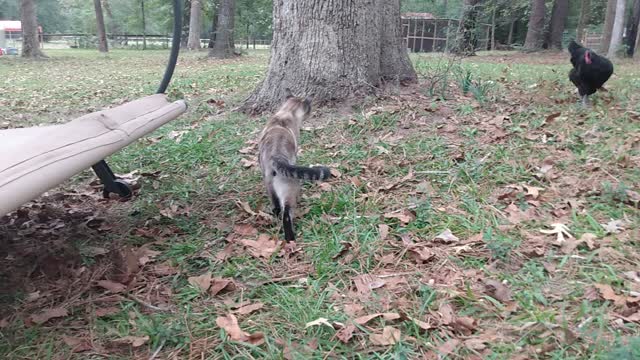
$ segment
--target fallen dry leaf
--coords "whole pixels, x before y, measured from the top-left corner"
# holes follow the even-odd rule
[[[504,303],[511,301],[512,296],[512,292],[506,285],[499,281],[489,279],[484,281],[486,286],[487,286],[492,297],[501,302]]]
[[[307,323],[306,325],[305,323],[305,329],[310,327],[324,325],[333,328],[333,324],[329,323],[328,319],[324,318],[319,318],[315,320]]]
[[[387,213],[383,214],[385,218],[394,219],[392,218],[398,219],[401,223],[406,224],[407,224],[415,220],[416,216],[412,211],[406,209],[402,209],[404,210]]]
[[[259,310],[263,308],[264,304],[260,302],[240,307],[235,312],[241,315],[247,315],[251,313]]]
[[[370,321],[376,318],[381,317],[385,320],[388,321],[396,320],[401,318],[400,314],[394,313],[377,313],[375,314],[367,315],[359,317],[354,320],[354,323],[361,325],[365,325],[366,324]]]
[[[599,292],[601,297],[606,300],[613,301],[617,305],[623,305],[626,301],[626,297],[624,296],[617,295],[611,286],[606,284],[594,284],[594,286]]]
[[[440,322],[445,325],[451,324],[454,320],[455,319],[455,315],[453,309],[450,304],[446,303],[444,303],[439,306],[438,312],[440,316]]]
[[[249,224],[240,224],[234,226],[233,231],[234,233],[239,235],[242,236],[254,236],[258,234],[258,231],[253,225]]]
[[[379,224],[378,226],[378,230],[379,236],[382,241],[386,240],[387,237],[389,233],[390,228],[388,225],[384,224]]]
[[[88,351],[93,349],[89,340],[84,338],[73,337],[64,335],[63,334],[62,339],[65,344],[70,347],[73,353],[78,353]]]
[[[143,266],[152,261],[162,252],[158,251],[152,250],[145,246],[142,247],[136,251],[136,255],[138,256],[138,263],[142,266]]]
[[[357,290],[360,294],[365,296],[370,294],[372,290],[385,286],[385,281],[374,276],[369,274],[362,274],[364,275],[359,275],[353,278],[352,279],[355,285]]]
[[[261,234],[258,238],[258,240],[240,239],[239,243],[247,248],[251,254],[253,256],[257,258],[270,258],[275,251],[277,250],[278,246],[278,242],[266,234]]]
[[[96,317],[101,317],[113,315],[120,313],[121,309],[117,307],[108,307],[104,308],[99,308],[95,310],[95,313]]]
[[[481,351],[485,349],[486,347],[485,342],[481,339],[476,338],[472,338],[464,341],[463,346],[469,349],[476,351]]]
[[[390,326],[384,326],[382,334],[374,334],[376,333],[371,334],[369,338],[372,344],[380,346],[386,346],[393,345],[400,341],[401,335],[401,330],[397,329]]]
[[[623,274],[626,278],[635,282],[640,283],[640,272],[636,271],[627,271],[629,272],[624,272]]]
[[[423,330],[430,330],[435,328],[435,326],[429,323],[415,318],[409,317],[407,317],[407,318]]]
[[[566,225],[559,223],[554,223],[549,226],[553,229],[547,230],[540,230],[541,233],[551,235],[556,235],[556,243],[561,246],[566,240],[565,236],[568,238],[573,238],[568,227]]]
[[[255,345],[260,345],[265,342],[264,334],[260,333],[249,334],[241,330],[238,323],[237,319],[233,314],[229,314],[225,316],[221,316],[216,319],[216,323],[220,328],[224,329],[230,338],[234,341],[246,342]]]
[[[450,326],[455,330],[461,333],[466,336],[471,335],[475,330],[477,326],[477,321],[470,317],[457,317]]]
[[[453,338],[452,338],[438,347],[437,350],[441,355],[445,356],[449,355],[455,351],[455,350],[459,345],[461,341],[457,339]]]
[[[336,333],[336,337],[342,342],[346,344],[352,338],[354,333],[356,329],[356,325],[350,324],[341,329]]]
[[[544,190],[544,188],[537,187],[528,185],[524,185],[524,189],[525,187],[527,191],[526,195],[530,197],[532,199],[536,200],[539,196],[540,191]]]
[[[515,225],[522,223],[522,222],[531,220],[534,217],[532,213],[535,209],[531,208],[526,212],[521,210],[517,205],[512,203],[506,207],[504,211],[508,215],[507,220],[511,223]]]
[[[250,160],[243,158],[240,161],[241,165],[245,168],[257,167],[258,166],[258,162],[254,160]]]
[[[115,340],[115,342],[120,343],[124,343],[129,344],[133,347],[136,348],[141,346],[145,344],[150,340],[149,336],[126,336],[119,339]]]
[[[204,274],[199,276],[191,277],[188,278],[188,282],[193,286],[201,290],[201,292],[206,292],[211,286],[212,276],[211,272],[208,272]]]
[[[353,317],[357,316],[359,314],[364,310],[364,306],[360,305],[362,304],[357,303],[353,302],[355,303],[345,304],[344,307],[344,311],[348,316]]]
[[[209,292],[211,296],[215,296],[224,291],[234,291],[237,287],[233,279],[219,278],[214,278],[210,280],[210,285]],[[203,291],[207,291],[204,288]]]
[[[101,280],[97,282],[97,285],[113,293],[119,293],[123,292],[127,290],[127,287],[123,284],[108,280]]]
[[[43,324],[51,319],[63,317],[68,316],[68,311],[63,308],[51,308],[41,312],[38,314],[33,314],[30,318],[34,323],[39,324]]]
[[[425,247],[417,246],[413,246],[408,249],[411,258],[418,263],[425,263],[429,261],[435,257],[435,252],[429,248]]]
[[[611,220],[605,224],[601,224],[601,225],[605,231],[609,234],[616,234],[621,232],[625,230],[625,222],[622,220]]]
[[[445,229],[443,232],[435,237],[435,240],[438,240],[444,243],[451,243],[458,242],[459,238],[454,235],[453,234],[450,229]]]

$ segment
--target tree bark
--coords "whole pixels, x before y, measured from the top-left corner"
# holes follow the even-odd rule
[[[496,50],[496,40],[495,36],[496,24],[496,9],[497,5],[495,1],[495,0],[493,2],[492,16],[491,19],[491,50],[494,51]]]
[[[21,0],[21,12],[22,34],[23,38],[22,47],[22,57],[29,58],[35,58],[46,57],[44,53],[41,51],[38,30],[36,6],[34,0]]]
[[[209,52],[209,57],[220,58],[229,58],[235,56],[234,28],[235,8],[235,0],[221,0],[218,10],[218,16],[215,42]]]
[[[513,38],[516,22],[515,15],[514,18],[511,20],[509,30],[507,41],[507,45],[510,46],[513,44]]]
[[[524,48],[527,51],[536,51],[541,49],[543,44],[544,27],[546,11],[546,7],[545,0],[531,0],[531,10],[529,20],[528,28],[525,41]]]
[[[640,0],[635,0],[634,2],[632,11],[630,15],[628,27],[627,46],[627,56],[632,57],[634,56],[636,49],[636,40],[638,37],[638,30],[640,23]]]
[[[189,31],[191,8],[191,0],[184,0],[183,19],[182,23],[181,40],[180,47],[182,48],[187,47],[188,43]]]
[[[94,4],[96,16],[96,20],[98,43],[98,48],[100,52],[104,53],[108,52],[108,44],[106,34],[104,19],[101,2],[101,0],[94,0]]]
[[[565,28],[565,24],[568,16],[569,8],[569,0],[555,0],[553,5],[551,17],[550,24],[548,39],[548,48],[552,49],[561,50],[562,48],[562,36]]]
[[[604,54],[608,52],[609,46],[611,42],[613,26],[615,18],[615,15],[617,0],[608,0],[606,12],[605,17],[605,22],[603,28],[603,34],[599,51]]]
[[[208,46],[209,49],[212,49],[215,43],[216,34],[217,30],[218,17],[219,9],[220,4],[219,1],[214,1],[214,13],[212,17],[212,24]]]
[[[200,0],[192,0],[191,6],[191,10],[189,29],[189,36],[187,48],[190,50],[195,50],[200,49],[200,40],[201,18],[201,5]]]
[[[476,29],[478,13],[478,4],[482,1],[478,0],[464,0],[462,14],[456,36],[456,45],[452,50],[453,53],[465,56],[471,56],[475,55],[475,47],[477,43]]]
[[[399,84],[416,81],[416,75],[403,44],[399,0],[375,0],[363,2],[341,1],[319,2],[315,0],[275,0],[273,11],[273,37],[270,64],[265,78],[244,104],[244,111],[260,112],[271,110],[281,104],[285,87],[292,89],[295,95],[313,95],[315,102],[321,103],[375,92],[376,88],[389,81]]]
[[[616,10],[614,19],[614,23],[612,31],[611,42],[607,54],[609,58],[617,57],[617,53],[622,43],[624,19],[626,3],[626,0],[617,0],[616,6]]]
[[[106,14],[109,21],[108,27],[111,34],[120,34],[120,30],[117,23],[115,21],[110,5],[109,0],[102,0],[102,6]]]
[[[141,8],[142,32],[143,40],[143,50],[146,50],[147,46],[146,35],[146,23],[145,4],[145,0],[141,0],[140,2]]]
[[[588,25],[588,22],[590,14],[591,0],[581,0],[581,7],[577,29],[577,39],[575,39],[579,42],[584,43],[583,37],[584,39],[585,30]]]

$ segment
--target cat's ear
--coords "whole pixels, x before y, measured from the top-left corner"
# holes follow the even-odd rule
[[[285,88],[285,99],[289,99],[293,97],[292,91],[288,88]]]
[[[304,103],[310,107],[313,100],[313,96],[308,96],[304,99]]]

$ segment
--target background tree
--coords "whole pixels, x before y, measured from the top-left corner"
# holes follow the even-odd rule
[[[524,50],[533,51],[540,50],[543,44],[543,40],[546,10],[545,0],[531,0],[531,9],[527,33],[524,46]]]
[[[36,14],[36,6],[33,0],[21,0],[21,5],[20,9],[21,13],[22,31],[23,42],[22,45],[22,57],[31,58],[35,58],[46,57],[40,48],[37,19]]]
[[[141,26],[142,30],[143,42],[143,50],[146,50],[147,46],[146,33],[146,15],[145,4],[145,0],[140,0]]]
[[[565,24],[568,16],[569,10],[569,0],[554,0],[551,16],[549,30],[547,40],[547,47],[551,49],[562,50],[562,39],[563,33],[565,29]]]
[[[108,27],[110,33],[113,34],[119,34],[121,31],[119,27],[119,25],[116,21],[113,14],[109,0],[102,0],[102,6],[107,16],[108,22],[108,24],[107,29]]]
[[[585,30],[589,23],[589,19],[591,4],[591,0],[581,0],[581,5],[579,18],[577,28],[577,32],[576,39],[579,41],[583,41],[584,35]]]
[[[609,48],[611,41],[616,9],[617,0],[608,0],[606,9],[604,26],[603,27],[603,34],[600,49],[599,49],[601,53],[608,53]]]
[[[191,5],[191,9],[189,29],[189,36],[187,48],[191,50],[196,50],[200,48],[201,13],[201,9],[202,9],[200,0],[192,0]]]
[[[215,33],[215,40],[213,46],[209,52],[209,57],[222,58],[229,58],[235,56],[234,26],[235,12],[235,0],[220,0],[220,1],[217,13],[218,17]]]
[[[626,0],[617,0],[613,26],[611,36],[611,41],[607,53],[608,57],[616,57],[619,49],[622,43],[623,32],[623,28],[625,13]]]
[[[183,17],[182,23],[181,42],[181,47],[187,47],[188,43],[189,34],[189,30],[191,11],[191,6],[192,0],[184,0]]]
[[[475,47],[477,42],[476,35],[477,19],[481,0],[464,0],[462,13],[456,37],[456,45],[452,50],[452,52],[460,55],[469,56],[475,55]]]
[[[108,52],[108,44],[106,34],[104,19],[101,2],[101,0],[94,0],[95,13],[96,17],[96,25],[98,41],[98,47],[99,51],[104,53]]]
[[[416,80],[416,75],[402,40],[399,0],[375,0],[356,4],[349,2],[325,2],[323,7],[315,6],[316,0],[281,0],[274,2],[273,17],[273,38],[270,62],[265,79],[246,101],[244,109],[259,112],[272,109],[282,103],[283,89],[289,87],[296,94],[313,96],[318,103],[369,93],[385,82],[401,83]]]
[[[638,37],[638,30],[640,23],[640,0],[635,0],[630,15],[628,23],[627,40],[627,56],[633,57],[636,50],[636,44]]]

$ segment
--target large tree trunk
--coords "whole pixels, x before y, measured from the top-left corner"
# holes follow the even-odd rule
[[[145,0],[141,0],[140,2],[141,8],[141,16],[142,26],[143,46],[143,50],[146,50],[147,46],[146,35],[146,21],[145,4]]]
[[[545,0],[531,0],[531,8],[528,27],[524,47],[525,51],[536,51],[541,49],[543,44],[544,27],[545,21],[546,9]]]
[[[98,48],[100,52],[104,53],[108,52],[108,44],[106,34],[104,19],[101,2],[101,0],[94,0],[94,4],[96,16],[97,33],[98,41]]]
[[[36,6],[35,5],[34,0],[21,0],[21,11],[22,33],[23,40],[22,43],[22,57],[33,58],[46,57],[40,48],[39,36],[38,31]]]
[[[477,24],[478,8],[479,0],[464,0],[461,20],[460,21],[456,37],[456,45],[452,50],[453,53],[466,56],[471,56],[475,55],[475,47],[477,43],[476,28]]]
[[[617,53],[622,43],[624,19],[625,15],[626,0],[617,0],[613,27],[611,41],[607,54],[609,58],[617,57]]]
[[[636,50],[636,40],[638,37],[638,28],[640,24],[640,0],[635,0],[633,6],[632,12],[631,12],[628,25],[627,48],[627,54],[629,57],[633,57]]]
[[[201,5],[200,0],[192,0],[191,7],[191,11],[189,29],[189,36],[187,49],[191,50],[195,50],[200,49],[200,40],[201,18]]]
[[[496,25],[496,19],[497,5],[495,1],[493,1],[491,23],[491,50],[494,51],[496,50],[496,39],[495,35]]]
[[[235,0],[221,0],[217,13],[218,16],[215,41],[213,47],[209,52],[209,57],[220,58],[229,58],[235,56],[234,28],[235,8]]]
[[[550,24],[548,39],[548,48],[552,49],[561,50],[562,48],[562,36],[565,28],[565,24],[568,16],[569,8],[569,0],[555,0],[553,5],[551,17]]]
[[[109,32],[113,35],[114,34],[120,34],[120,30],[114,18],[110,5],[109,0],[102,0],[102,6],[107,15]]]
[[[270,62],[266,77],[245,103],[244,110],[259,112],[270,110],[282,103],[285,88],[293,89],[294,94],[314,96],[315,101],[321,103],[374,92],[376,88],[387,82],[399,84],[416,81],[416,75],[403,43],[400,16],[400,0],[375,0],[363,2],[341,1],[323,2],[321,6],[316,0],[276,0],[273,6],[273,37]]]
[[[507,45],[509,46],[513,44],[513,39],[515,28],[516,22],[515,15],[514,18],[511,20],[508,34],[507,41]]]
[[[183,19],[182,23],[181,40],[181,45],[180,43],[181,48],[187,47],[188,43],[189,31],[190,18],[191,10],[190,12],[191,6],[191,0],[184,0]]]
[[[585,34],[585,30],[588,25],[588,22],[590,14],[591,0],[581,0],[581,7],[577,29],[577,41],[583,43],[583,39]]]
[[[607,8],[605,16],[605,22],[603,28],[603,34],[599,51],[604,54],[608,52],[609,46],[611,42],[613,26],[615,18],[615,15],[617,0],[608,0],[607,4]]]

